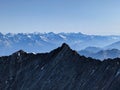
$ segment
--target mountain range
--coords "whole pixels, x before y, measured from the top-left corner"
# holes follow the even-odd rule
[[[98,52],[94,52],[94,50],[92,51],[90,51],[86,49],[84,50],[82,50],[78,52],[80,55],[85,55],[83,56],[90,57],[96,59],[102,60],[110,58],[112,59],[116,58],[120,58],[120,50],[116,49],[104,50],[99,50]],[[97,50],[97,49],[96,48],[96,50]]]
[[[120,51],[120,41],[113,43],[103,48],[108,49],[119,49]]]
[[[116,36],[112,35],[108,36],[92,35],[88,35],[80,33],[55,33],[51,32],[49,33],[19,33],[15,34],[11,33],[4,34],[0,33],[0,56],[9,55],[16,51],[20,50],[21,49],[27,52],[33,52],[37,53],[42,52],[48,52],[52,50],[53,49],[57,48],[60,44],[65,43],[69,44],[71,48],[77,51],[79,51],[87,47],[95,47],[106,48],[107,50],[107,46],[111,47],[115,46],[113,43],[118,42],[120,41],[120,36]],[[119,48],[119,44],[118,46],[117,43],[115,48],[118,47],[117,49]],[[113,46],[110,46],[108,45],[112,45]]]
[[[98,47],[88,47],[77,52],[81,55],[83,55],[87,57],[91,57],[96,59],[105,60],[103,59],[113,58],[111,59],[115,58],[120,57],[120,46],[119,48],[120,44],[120,41],[116,42],[102,48]]]
[[[71,49],[68,45],[64,43],[62,46],[55,49],[48,53],[35,53],[37,54],[32,53],[28,53],[22,50],[20,50],[8,56],[4,56],[0,57],[0,90],[120,90],[120,58],[113,59],[109,59],[102,61],[96,60],[91,58],[87,58],[78,54],[77,52]]]

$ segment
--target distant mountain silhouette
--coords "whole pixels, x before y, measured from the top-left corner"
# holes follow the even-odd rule
[[[110,50],[103,50],[98,52],[91,57],[93,57],[99,59],[103,59],[101,60],[111,58],[113,59],[114,58],[120,57],[120,50],[116,49],[112,49]]]
[[[78,54],[83,55],[87,57],[92,57],[93,58],[102,60],[110,58],[112,59],[115,58],[120,57],[120,50],[116,49],[112,49],[110,50],[101,50],[95,53],[85,50],[82,50],[78,52],[80,53]]]
[[[120,51],[120,41],[113,43],[105,47],[105,49],[119,49]]]
[[[86,51],[90,52],[95,53],[101,50],[102,50],[102,48],[96,47],[88,47],[83,50]]]
[[[24,52],[23,50],[20,50],[16,52],[9,56],[0,57],[0,90],[120,90],[120,59],[118,58],[114,59],[110,59],[103,61],[96,60],[91,58],[87,58],[83,56],[81,56],[75,51],[71,49],[68,45],[64,43],[62,46],[54,50],[49,53],[40,53],[36,54]]]

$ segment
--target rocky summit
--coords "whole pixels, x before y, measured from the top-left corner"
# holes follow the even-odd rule
[[[22,50],[16,52],[9,56],[6,56],[0,57],[0,90],[120,90],[120,60],[119,58],[113,59],[109,59],[102,61],[96,60],[91,58],[87,58],[83,56],[81,56],[75,51],[71,49],[68,45],[64,43],[62,46],[54,50],[49,53],[41,53],[35,54],[31,53],[27,53]]]

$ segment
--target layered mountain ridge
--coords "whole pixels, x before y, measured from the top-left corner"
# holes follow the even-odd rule
[[[83,50],[82,50],[78,52],[80,55],[83,55],[87,57],[92,57],[93,58],[102,60],[110,58],[112,59],[116,58],[120,58],[120,50],[116,49],[104,50],[100,49],[102,50],[98,49],[92,51],[90,50],[85,50],[87,49]],[[98,52],[95,52],[96,51]]]
[[[110,59],[102,61],[96,60],[91,58],[87,58],[83,56],[81,56],[75,51],[71,49],[68,45],[64,43],[62,46],[48,53],[38,53],[36,54],[24,52],[23,50],[20,50],[16,52],[9,56],[6,56],[0,57],[0,90],[119,90],[120,88],[120,59],[118,58],[114,59]]]
[[[88,35],[80,33],[55,33],[51,32],[49,33],[19,33],[15,34],[11,33],[4,34],[0,33],[0,56],[9,55],[16,51],[20,50],[21,49],[27,52],[33,52],[37,53],[42,52],[48,52],[56,48],[63,43],[64,43],[64,42],[69,44],[71,48],[77,51],[78,51],[85,48],[90,46],[99,47],[104,47],[113,43],[116,42],[120,41],[120,36],[108,36],[92,35]]]

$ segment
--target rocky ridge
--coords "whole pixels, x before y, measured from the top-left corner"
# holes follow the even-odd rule
[[[6,56],[0,57],[0,90],[120,90],[120,59],[118,58],[114,59],[110,59],[102,61],[96,60],[91,58],[87,58],[83,56],[81,56],[75,51],[71,49],[68,45],[64,43],[62,46],[54,50],[49,53],[41,53],[35,54],[31,53],[27,53],[22,50],[16,52],[9,56]]]

